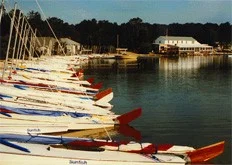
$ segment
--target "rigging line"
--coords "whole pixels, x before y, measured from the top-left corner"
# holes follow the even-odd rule
[[[112,139],[108,131],[107,130],[104,125],[103,125],[103,128],[104,128],[105,132],[107,133],[107,135],[112,142]],[[102,123],[103,124],[103,123]]]
[[[51,26],[46,17],[46,16],[41,7],[37,0],[35,0],[37,4],[45,19],[45,20],[47,23],[50,29],[57,41],[59,46],[61,49],[64,55],[66,56],[66,53],[65,53],[63,48],[60,43],[56,35]]]

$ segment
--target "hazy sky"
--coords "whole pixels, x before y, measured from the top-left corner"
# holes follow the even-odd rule
[[[107,20],[112,23],[115,22],[119,24],[128,22],[131,18],[135,18],[137,17],[142,18],[143,22],[164,24],[177,23],[205,23],[209,22],[218,24],[228,22],[232,23],[232,0],[37,0],[38,1],[47,17],[56,17],[61,19],[68,23],[75,24],[79,23],[84,20],[87,20],[95,18],[97,20]],[[35,0],[5,0],[8,9],[13,8],[14,2],[18,2],[19,8],[26,14],[32,10],[41,12],[40,11],[35,1]]]

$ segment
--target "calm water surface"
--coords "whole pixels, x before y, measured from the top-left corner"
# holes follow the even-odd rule
[[[232,86],[231,84],[232,76],[231,72],[232,58],[225,56],[213,56],[201,57],[198,56],[194,57],[164,58],[155,58],[143,59],[138,61],[133,61],[97,60],[92,60],[86,68],[86,78],[95,76],[96,82],[100,81],[104,82],[104,88],[113,87],[114,97],[111,103],[114,105],[113,111],[119,114],[121,114],[136,108],[140,107],[144,110],[142,116],[130,125],[141,132],[143,142],[151,142],[157,144],[169,143],[172,144],[200,147],[220,141],[226,141],[225,153],[210,162],[216,164],[231,164],[231,112],[232,108],[231,103]],[[121,66],[121,64],[132,64],[127,66],[127,68]]]

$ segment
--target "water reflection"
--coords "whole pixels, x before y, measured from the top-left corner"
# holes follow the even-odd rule
[[[160,58],[159,63],[159,67],[160,69],[169,70],[192,70],[196,69],[212,67],[217,68],[224,68],[231,67],[231,59],[226,56],[189,56],[187,57],[168,58]]]
[[[110,69],[117,72],[124,71],[129,71],[150,70],[164,70],[168,71],[173,70],[194,70],[207,68],[218,69],[230,69],[232,64],[232,58],[231,58],[227,56],[188,56],[186,57],[138,57],[138,59],[126,59],[122,60],[114,59],[94,59],[89,61],[87,65],[83,65],[84,70],[85,69]]]
[[[124,60],[118,59],[92,59],[94,60],[90,60],[87,65],[84,65],[83,68],[88,69],[115,69],[113,70],[118,69],[122,69],[137,68],[138,64],[137,65],[137,60],[135,59],[128,59]]]
[[[105,86],[113,88],[115,98],[111,101],[114,106],[113,111],[118,114],[122,114],[135,108],[142,107],[143,113],[139,119],[130,124],[141,132],[143,141],[155,143],[168,143],[193,146],[200,147],[209,144],[224,140],[226,141],[225,152],[219,157],[212,162],[222,164],[231,164],[231,89],[231,71],[232,59],[227,56],[190,56],[192,57],[160,58],[141,58],[135,61],[119,60],[96,60],[90,61],[91,65],[86,67],[85,74],[89,77],[95,77],[97,81],[103,81]],[[130,63],[134,63],[134,68],[125,67],[121,67],[123,63]],[[112,63],[117,62],[119,67],[112,69]],[[109,65],[103,69],[96,65],[107,64]]]
[[[112,127],[103,128],[88,130],[75,131],[61,132],[48,134],[48,135],[52,135],[69,137],[88,138],[104,139],[121,140],[126,140],[141,141],[141,132],[134,128],[129,125],[116,125]]]

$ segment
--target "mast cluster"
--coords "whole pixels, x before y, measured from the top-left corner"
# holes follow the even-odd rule
[[[16,2],[14,5],[13,15],[10,15],[8,11],[7,14],[11,21],[9,38],[8,43],[5,62],[2,77],[3,79],[5,75],[5,70],[9,67],[10,67],[9,78],[11,77],[12,69],[12,68],[16,68],[19,67],[19,62],[21,62],[21,66],[22,65],[25,59],[32,60],[33,57],[38,57],[40,56],[37,50],[36,52],[36,48],[41,46],[41,44],[38,39],[36,35],[36,29],[34,30],[29,23],[26,16],[25,16],[21,10],[17,9],[18,6]],[[2,0],[0,11],[0,26],[1,24],[1,19],[5,10],[6,10],[4,2],[4,0]],[[14,40],[12,43],[12,38],[14,38]]]

